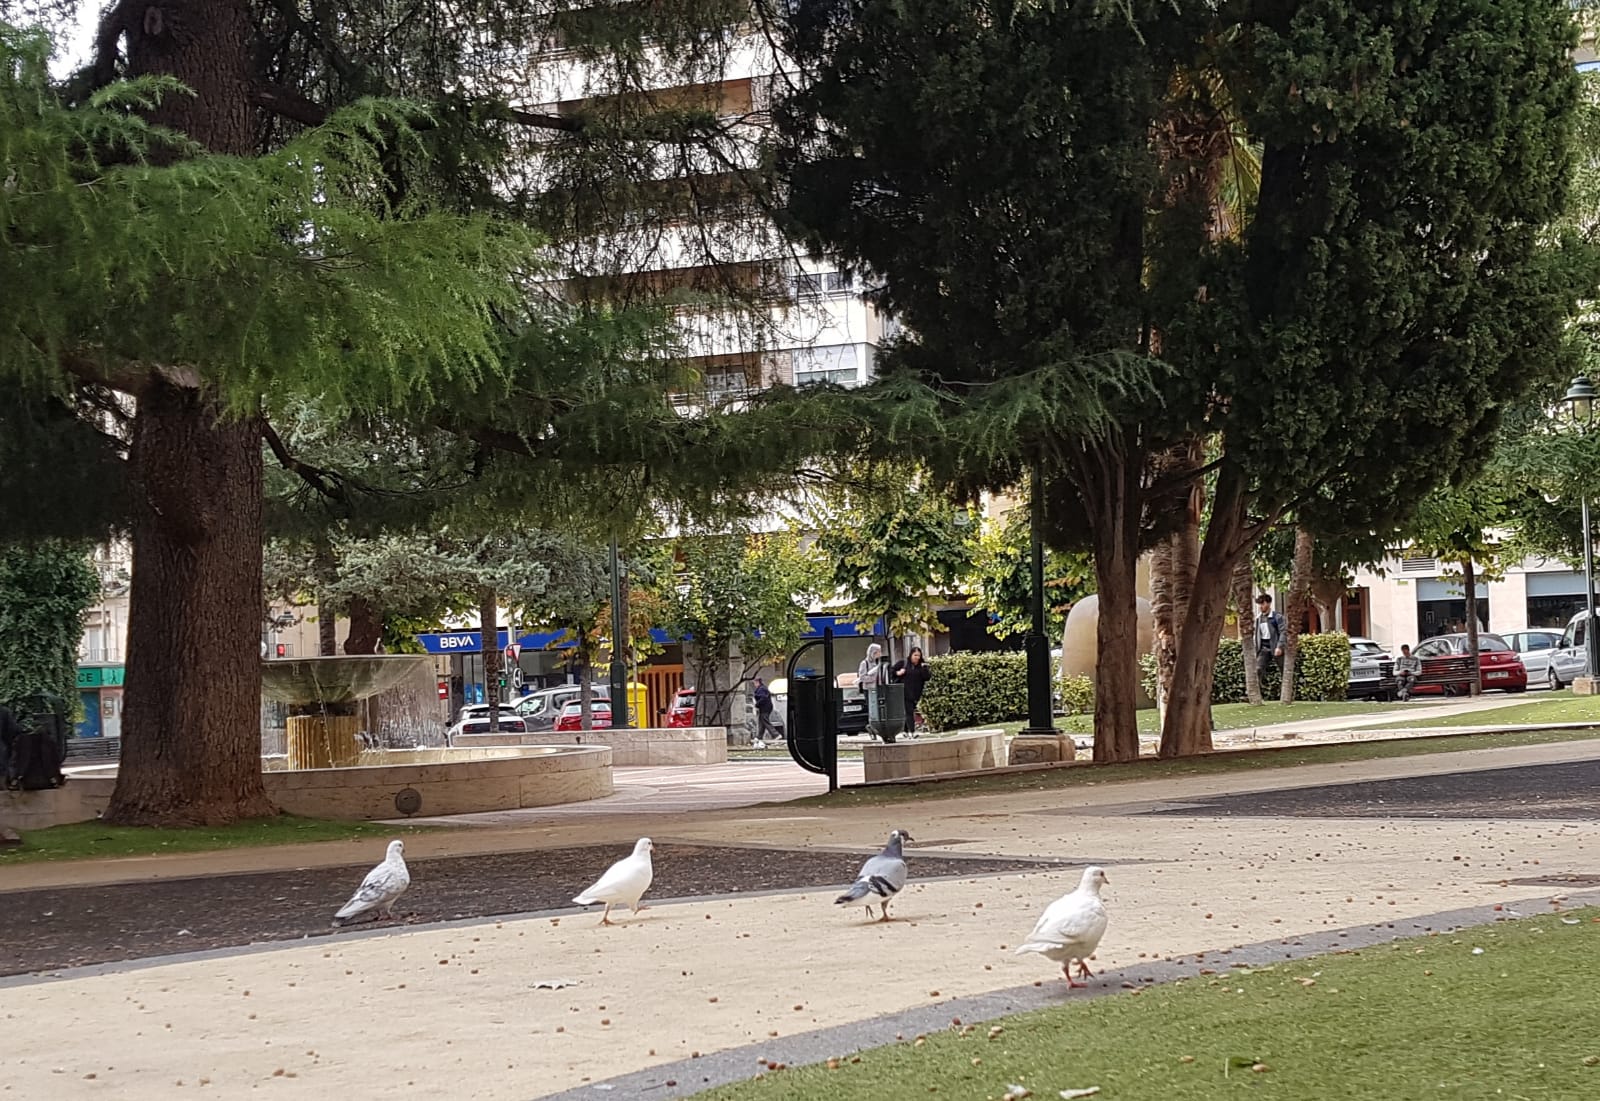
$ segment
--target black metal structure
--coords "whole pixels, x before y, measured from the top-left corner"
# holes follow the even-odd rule
[[[839,703],[835,689],[834,636],[830,627],[821,638],[804,644],[791,655],[785,670],[788,684],[786,727],[786,744],[791,756],[802,768],[828,777],[830,793],[838,789],[837,747]],[[809,650],[821,646],[823,653],[823,675],[796,675],[800,660]]]

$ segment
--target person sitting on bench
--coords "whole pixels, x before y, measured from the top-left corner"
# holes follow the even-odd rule
[[[1413,656],[1409,645],[1402,645],[1400,657],[1396,659],[1394,667],[1398,681],[1398,695],[1401,700],[1409,699],[1412,690],[1422,670],[1421,659]]]

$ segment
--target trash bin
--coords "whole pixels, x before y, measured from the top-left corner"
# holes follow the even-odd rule
[[[905,730],[905,686],[899,683],[877,684],[868,694],[868,729],[875,736],[887,743],[892,742]]]

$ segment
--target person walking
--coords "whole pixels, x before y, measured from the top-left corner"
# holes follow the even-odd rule
[[[775,739],[778,737],[772,721],[774,705],[770,689],[762,678],[756,677],[752,691],[758,718],[758,738],[764,742],[770,737]]]
[[[905,731],[909,734],[914,734],[917,707],[932,671],[924,659],[922,648],[914,645],[906,658],[896,663],[892,670],[893,679],[904,685],[905,714]]]
[[[1256,599],[1257,611],[1255,626],[1256,661],[1260,676],[1265,677],[1275,664],[1282,665],[1283,649],[1284,618],[1272,609],[1273,598],[1268,593],[1262,593]]]

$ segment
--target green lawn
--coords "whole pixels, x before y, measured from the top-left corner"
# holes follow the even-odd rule
[[[973,1028],[964,1036],[958,1027],[836,1061],[835,1069],[819,1066],[780,1071],[696,1097],[745,1101],[901,1101],[932,1096],[966,1099],[1002,1098],[1014,1083],[1041,1101],[1054,1101],[1063,1090],[1099,1086],[1097,1101],[1210,1101],[1238,1097],[1309,1101],[1535,1099],[1571,1101],[1600,1097],[1600,1032],[1594,1025],[1593,991],[1600,980],[1600,923],[1593,910],[1545,916],[1249,971],[1238,971],[1074,1003],[1022,1015]]]
[[[1367,701],[1332,701],[1328,702],[1298,702],[1288,705],[1272,702],[1255,705],[1244,703],[1221,704],[1213,706],[1213,715],[1217,730],[1229,730],[1316,719],[1366,715],[1380,715],[1407,704]],[[1063,729],[1072,733],[1092,733],[1092,715],[1073,715],[1057,720]],[[1159,734],[1158,712],[1151,707],[1137,712],[1139,730],[1142,735],[1155,736]]]
[[[381,823],[320,820],[283,816],[248,821],[222,827],[199,827],[184,829],[159,829],[111,826],[95,821],[21,832],[22,846],[0,850],[0,866],[30,862],[193,852],[371,837],[381,838],[403,837],[425,831],[428,827],[386,825]]]
[[[1492,734],[1437,735],[1406,739],[1298,746],[1270,749],[1220,752],[1204,756],[1167,760],[1146,758],[1137,762],[1097,765],[1086,762],[1051,768],[901,784],[886,784],[841,788],[838,792],[793,800],[784,805],[877,805],[925,799],[1054,790],[1080,785],[1289,767],[1312,764],[1377,759],[1488,748],[1589,740],[1600,736],[1600,730],[1531,730]]]
[[[1600,696],[1574,696],[1570,690],[1561,690],[1489,710],[1448,717],[1395,722],[1395,728],[1425,728],[1429,727],[1574,722],[1600,722]]]

